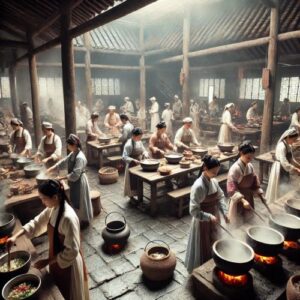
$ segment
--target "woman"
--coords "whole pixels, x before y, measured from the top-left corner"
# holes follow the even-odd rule
[[[191,227],[185,261],[185,266],[190,274],[193,270],[193,269],[203,264],[212,257],[212,245],[218,238],[218,230],[217,223],[220,223],[220,211],[224,219],[228,224],[227,211],[224,194],[217,181],[214,177],[216,177],[220,168],[220,162],[211,156],[205,155],[203,159],[202,175],[194,182],[191,190],[190,203],[190,213],[193,217]]]
[[[171,142],[166,133],[167,128],[166,123],[162,121],[156,125],[157,131],[151,135],[149,142],[149,148],[151,155],[152,158],[158,159],[163,158],[165,153],[169,150],[174,150],[174,147]]]
[[[17,118],[13,118],[10,123],[13,129],[13,131],[10,136],[10,145],[9,152],[11,153],[13,152],[21,155],[22,156],[30,156],[31,154],[32,146],[32,142],[30,134],[27,130],[23,128],[23,122]]]
[[[300,175],[300,169],[295,167],[291,164],[292,154],[291,149],[291,145],[296,142],[299,135],[297,129],[293,128],[286,130],[280,138],[277,144],[275,152],[276,161],[273,163],[270,174],[269,178],[268,187],[266,192],[266,196],[268,203],[275,202],[280,195],[279,191],[280,183],[285,185],[289,183],[290,178],[290,174],[295,174]]]
[[[128,196],[132,199],[133,197],[137,195],[137,183],[135,177],[129,173],[129,168],[138,165],[140,161],[144,158],[148,158],[149,156],[148,152],[145,149],[143,144],[141,140],[142,138],[143,132],[141,128],[134,128],[132,131],[132,136],[126,143],[124,147],[122,158],[126,164],[124,186],[124,196]]]
[[[251,105],[246,114],[246,118],[248,123],[253,123],[257,121],[258,121],[259,117],[257,112],[257,108],[258,104],[257,101],[253,101],[251,104]]]
[[[174,119],[173,114],[173,112],[170,106],[170,103],[165,103],[165,109],[163,110],[161,118],[162,118],[162,121],[164,121],[166,125],[166,132],[167,136],[171,139],[173,136],[173,125],[172,123]]]
[[[71,203],[73,207],[76,211],[81,222],[81,227],[83,228],[89,226],[93,216],[93,212],[91,200],[90,193],[89,185],[87,177],[85,173],[85,169],[87,162],[86,158],[84,154],[81,150],[81,144],[79,139],[75,134],[70,134],[66,141],[68,150],[71,152],[67,157],[61,160],[56,164],[52,167],[47,170],[47,174],[57,169],[62,169],[67,165],[68,174],[64,177],[60,177],[60,179],[67,179],[70,187],[70,197]]]
[[[227,185],[227,192],[231,199],[230,200],[229,213],[228,215],[231,223],[238,223],[240,217],[246,218],[251,216],[247,214],[247,210],[254,208],[254,196],[259,195],[262,199],[263,191],[261,188],[258,177],[251,162],[254,158],[255,150],[253,146],[249,141],[244,141],[239,147],[239,152],[240,156],[238,160],[233,164],[229,170],[228,174]]]
[[[192,98],[190,101],[190,116],[193,120],[193,125],[194,131],[196,135],[197,138],[199,138],[201,134],[200,123],[200,111],[198,103],[196,103]]]
[[[88,121],[86,125],[87,142],[97,140],[98,137],[103,134],[101,130],[99,129],[98,124],[99,117],[99,113],[95,112],[91,114],[91,118]]]
[[[152,103],[151,107],[149,111],[149,112],[151,119],[151,126],[150,130],[152,133],[156,131],[155,130],[156,124],[160,122],[159,115],[159,105],[157,101],[156,97],[152,97],[149,99]]]
[[[119,114],[115,112],[116,108],[116,107],[111,105],[111,106],[108,107],[108,112],[105,117],[104,122],[105,127],[109,130],[109,133],[113,135],[117,135],[120,133],[119,128],[120,127],[122,126],[122,122],[121,122]]]
[[[217,98],[215,95],[212,100],[209,104],[209,116],[212,118],[217,118],[219,113],[219,107],[217,103]]]
[[[224,111],[222,115],[221,125],[219,133],[218,142],[219,143],[231,143],[232,141],[232,131],[238,132],[236,131],[238,131],[236,127],[233,125],[232,120],[232,115],[235,109],[235,107],[234,103],[230,103],[226,105],[225,106]]]
[[[122,114],[121,113],[120,118],[122,122],[123,126],[121,130],[122,135],[121,136],[119,139],[119,140],[122,144],[122,152],[124,148],[124,146],[127,141],[131,136],[132,130],[134,129],[134,125],[130,122],[129,118],[126,114]]]
[[[40,260],[35,263],[34,267],[41,269],[48,266],[51,274],[64,298],[68,300],[89,299],[89,292],[88,288],[87,275],[83,259],[80,252],[80,235],[79,222],[75,212],[67,202],[67,198],[62,185],[59,181],[53,180],[48,180],[39,186],[39,196],[42,202],[46,207],[41,213],[28,223],[18,232],[6,241],[9,249],[15,242],[17,238],[25,234],[30,238],[36,237],[46,232],[48,233],[49,249],[49,255],[47,259]]]

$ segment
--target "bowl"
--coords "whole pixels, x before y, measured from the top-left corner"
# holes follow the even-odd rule
[[[106,137],[102,136],[104,137],[99,137],[98,140],[100,143],[109,144],[112,138],[113,137]]]
[[[159,170],[160,175],[165,176],[169,175],[171,172],[171,168],[170,168],[166,166],[161,166],[163,167],[159,167],[158,172]]]
[[[144,172],[145,171],[157,171],[158,168],[160,163],[158,160],[152,159],[146,159],[142,161],[141,160],[140,164]]]
[[[300,217],[300,199],[289,199],[287,200],[286,200],[284,205],[285,209],[288,213],[292,214],[298,217]]]
[[[15,227],[16,221],[16,220],[13,214],[9,213],[0,213],[0,237],[9,236],[13,231]]]
[[[164,156],[166,159],[168,163],[173,164],[178,164],[181,160],[183,157],[183,155],[179,153],[167,153],[169,154],[165,154]]]
[[[231,143],[226,143],[222,144],[219,144],[217,145],[218,147],[221,152],[232,152],[235,145]]]
[[[33,178],[37,176],[43,168],[44,166],[43,164],[39,164],[31,163],[33,164],[26,165],[24,168],[25,176],[28,178]]]
[[[208,153],[208,149],[206,149],[198,147],[192,147],[191,150],[194,155],[197,155],[201,157],[201,158]]]
[[[31,260],[31,255],[29,252],[25,251],[21,250],[23,251],[17,251],[11,252],[11,263],[12,265],[14,259],[22,259],[24,262],[24,264],[17,268],[13,270],[5,272],[0,271],[0,280],[7,281],[16,276],[22,274],[26,273],[29,271]],[[8,264],[7,263],[8,254],[4,254],[0,259],[0,269],[4,264]]]
[[[16,162],[18,168],[21,169],[22,169],[26,166],[33,163],[34,162],[30,159],[25,157],[20,157]]]
[[[13,278],[7,282],[4,286],[2,290],[2,296],[5,300],[9,300],[8,295],[9,297],[9,294],[14,287],[24,282],[33,284],[36,288],[36,289],[33,294],[25,298],[21,298],[24,299],[28,300],[30,299],[34,299],[37,295],[40,289],[41,285],[41,280],[39,276],[32,274],[22,274]]]
[[[191,164],[191,162],[189,161],[180,161],[180,167],[183,168],[189,168]]]

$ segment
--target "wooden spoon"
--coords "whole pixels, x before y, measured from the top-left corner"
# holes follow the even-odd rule
[[[10,247],[7,248],[8,254],[8,259],[7,257],[8,261],[7,263],[8,265],[8,271],[10,271],[11,265],[11,256]]]

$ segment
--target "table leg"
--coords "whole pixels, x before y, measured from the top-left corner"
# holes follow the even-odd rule
[[[263,162],[260,161],[259,164],[259,178],[261,185],[263,182],[263,173],[264,171]]]
[[[151,194],[150,198],[151,198],[150,202],[151,208],[151,216],[156,216],[157,210],[157,185],[156,183],[152,183],[151,186]]]
[[[141,202],[143,201],[143,182],[144,181],[140,180],[141,179],[137,177],[138,186],[137,187],[137,193],[138,201]]]
[[[99,161],[99,169],[102,168],[103,164],[103,151],[101,150],[99,150],[99,159],[98,157]]]

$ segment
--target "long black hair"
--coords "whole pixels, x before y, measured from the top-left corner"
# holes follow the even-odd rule
[[[54,254],[57,255],[62,249],[63,248],[59,239],[59,236],[58,229],[61,218],[65,210],[65,202],[69,202],[67,197],[66,196],[63,186],[60,181],[51,179],[44,182],[38,187],[38,191],[42,194],[46,196],[51,198],[56,195],[58,196],[59,202],[59,209],[55,224],[53,240]]]
[[[141,128],[137,127],[133,129],[131,133],[131,137],[136,136],[142,135],[143,134],[143,130]],[[133,149],[134,151],[135,146],[135,142],[132,138],[131,141]]]

